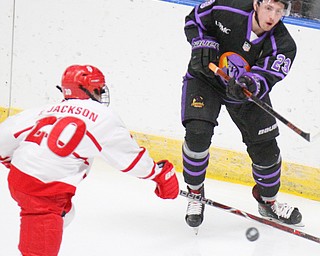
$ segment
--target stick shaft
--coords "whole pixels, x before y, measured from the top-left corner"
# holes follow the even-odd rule
[[[315,242],[320,244],[320,238],[303,232],[301,231],[273,221],[260,217],[254,215],[238,209],[225,205],[222,204],[200,196],[201,195],[197,195],[181,190],[180,191],[180,196],[181,196],[195,200],[207,205],[221,209],[239,216],[259,222],[286,232]]]
[[[307,133],[303,131],[289,121],[278,113],[270,106],[266,103],[254,95],[248,90],[245,88],[243,88],[245,95],[249,98],[257,105],[271,115],[279,120],[295,132],[306,140],[310,142],[310,133]],[[213,63],[210,63],[209,66],[210,70],[211,70],[217,75],[218,75],[225,80],[228,81],[232,78],[229,76],[222,70]]]

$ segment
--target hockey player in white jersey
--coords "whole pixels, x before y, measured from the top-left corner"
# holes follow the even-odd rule
[[[21,208],[21,219],[19,249],[24,256],[53,256],[58,255],[62,238],[64,219],[70,214],[72,206],[71,198],[75,195],[77,185],[86,177],[90,169],[94,157],[100,156],[111,166],[123,172],[141,179],[152,180],[156,182],[155,194],[164,199],[175,199],[180,191],[173,165],[167,159],[156,163],[149,155],[146,149],[138,145],[118,116],[114,113],[109,105],[108,89],[105,84],[104,74],[96,67],[89,65],[74,65],[67,68],[62,77],[61,89],[65,98],[62,102],[37,109],[27,110],[9,118],[0,125],[0,156],[4,164],[9,167],[8,182],[11,195]]]

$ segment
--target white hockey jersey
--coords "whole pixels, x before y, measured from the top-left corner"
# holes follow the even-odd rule
[[[72,99],[37,109],[27,110],[9,118],[0,124],[0,158],[11,157],[11,171],[8,179],[16,189],[29,194],[38,195],[49,195],[69,192],[74,194],[78,184],[89,172],[94,157],[101,156],[111,166],[138,178],[153,179],[161,170],[149,155],[146,149],[137,144],[119,117],[112,109],[92,100],[84,100]]]

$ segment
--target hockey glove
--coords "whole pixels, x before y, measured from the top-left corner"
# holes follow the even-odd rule
[[[201,39],[199,38],[194,38],[192,41],[191,45],[192,47],[192,51],[190,63],[190,68],[194,71],[198,73],[202,73],[206,76],[212,77],[213,75],[212,71],[210,71],[209,66],[208,68],[210,62],[215,62],[217,59],[217,54],[219,50],[219,43],[212,39],[206,38]]]
[[[157,186],[155,190],[155,194],[159,197],[163,199],[173,199],[177,197],[179,192],[179,186],[178,182],[173,165],[168,161],[166,160],[162,160],[164,161],[160,161],[156,164],[161,168],[162,168],[161,172],[153,179],[157,184]]]
[[[248,100],[249,99],[244,93],[243,88],[245,88],[250,91],[253,95],[257,95],[259,93],[260,89],[260,83],[257,79],[253,78],[253,77],[252,73],[245,73],[237,79],[233,77],[228,83],[227,87],[226,88],[226,93],[228,97],[232,99],[237,101],[244,102]]]

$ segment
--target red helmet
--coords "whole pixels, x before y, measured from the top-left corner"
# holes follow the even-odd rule
[[[93,66],[89,65],[72,65],[67,68],[64,73],[62,77],[61,84],[61,88],[65,99],[89,99],[89,98],[100,101],[100,99],[97,99],[95,95],[101,97],[105,93],[107,89],[105,85],[105,78],[102,72],[97,68]]]

